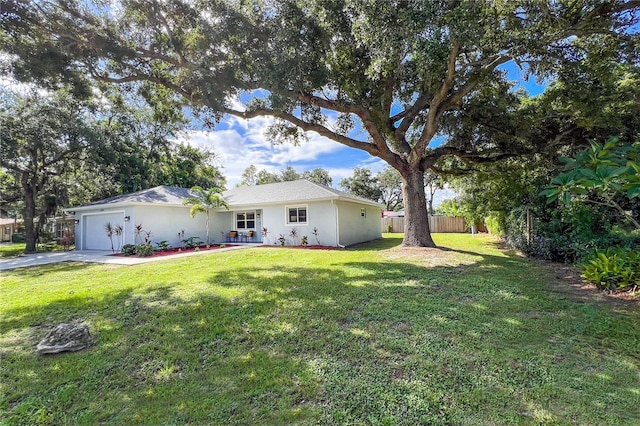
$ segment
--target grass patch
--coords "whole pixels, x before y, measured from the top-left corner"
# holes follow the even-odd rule
[[[15,257],[20,255],[24,253],[26,247],[26,243],[9,243],[5,244],[0,244],[0,258]]]
[[[8,271],[0,278],[2,303],[1,337],[0,418],[3,424],[368,424],[391,425],[436,424],[638,424],[640,396],[640,315],[637,311],[572,301],[549,292],[553,276],[525,260],[499,252],[492,239],[453,234],[435,235],[435,240],[445,249],[402,249],[398,235],[349,250],[244,249],[128,267],[69,263]],[[33,347],[49,327],[75,318],[89,323],[98,344],[83,352],[37,357]]]

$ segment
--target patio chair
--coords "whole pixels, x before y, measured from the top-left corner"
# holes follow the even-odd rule
[[[227,237],[227,242],[237,242],[238,240],[238,232],[236,231],[230,231]]]
[[[246,235],[247,242],[253,242],[254,235],[254,231],[248,231]]]

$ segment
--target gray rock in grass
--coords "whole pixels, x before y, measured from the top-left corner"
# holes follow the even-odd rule
[[[76,323],[63,323],[58,325],[48,332],[46,336],[37,344],[36,351],[39,354],[53,354],[68,351],[78,351],[90,346],[94,341],[87,325]]]

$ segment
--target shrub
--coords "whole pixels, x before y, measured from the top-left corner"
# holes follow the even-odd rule
[[[127,256],[131,256],[135,254],[136,254],[136,245],[132,244],[124,244],[122,247],[121,251],[122,255]]]
[[[499,217],[495,215],[492,215],[485,218],[485,223],[490,234],[499,236],[504,235],[504,228]]]
[[[581,262],[582,276],[587,280],[597,285],[598,287],[612,291],[633,290],[637,288],[640,284],[640,250],[620,247],[611,247],[605,250],[596,250]]]
[[[189,249],[197,247],[203,244],[203,242],[196,237],[190,237],[183,240],[182,241],[185,247],[185,248]]]
[[[149,243],[143,243],[145,244],[140,244],[136,246],[136,255],[140,257],[148,257],[152,255],[154,251],[152,245]]]
[[[44,243],[41,243],[37,245],[37,251],[42,252],[50,252],[56,249],[58,247],[57,246],[56,242],[48,242]]]
[[[164,240],[155,243],[156,245],[156,249],[159,251],[168,250],[172,247],[171,246],[168,241]]]
[[[545,211],[540,209],[534,213],[534,221],[532,240],[527,240],[526,213],[526,208],[514,209],[506,216],[504,242],[509,246],[520,251],[527,256],[532,256],[559,262],[575,263],[588,256],[596,249],[604,250],[610,247],[623,247],[631,249],[640,247],[640,231],[630,231],[617,225],[613,225],[608,221],[609,217],[604,210],[599,210],[597,206],[572,206],[559,210]]]

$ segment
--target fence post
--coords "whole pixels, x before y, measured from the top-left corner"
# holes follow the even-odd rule
[[[526,219],[527,223],[526,222],[527,236],[527,241],[530,245],[532,241],[533,225],[533,216],[529,207],[527,207],[526,215]]]

